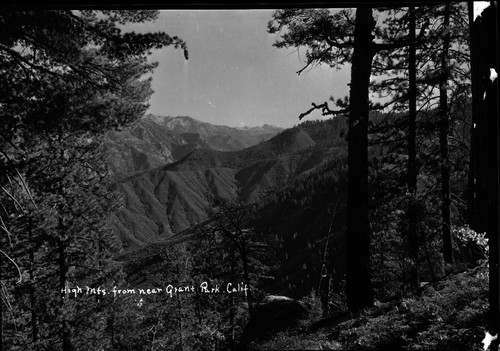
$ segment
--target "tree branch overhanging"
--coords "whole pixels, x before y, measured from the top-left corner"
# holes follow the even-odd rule
[[[317,109],[321,109],[322,113],[323,116],[334,115],[338,115],[345,114],[349,112],[348,108],[340,110],[332,110],[328,107],[328,103],[324,102],[323,104],[318,105],[312,102],[312,106],[314,106],[305,112],[300,114],[299,116],[299,120],[301,120],[306,116],[313,112],[313,111]]]
[[[9,55],[18,62],[18,64],[22,67],[21,62],[24,63],[30,67],[35,70],[37,70],[57,78],[61,78],[62,79],[66,78],[66,76],[50,70],[42,66],[37,65],[31,62],[16,51],[2,44],[0,44],[0,51],[2,51]],[[23,67],[24,70],[27,67]]]
[[[322,59],[330,52],[333,47],[330,44],[330,46],[317,55],[313,55],[310,57],[308,57],[308,61],[306,65],[298,71],[295,73],[298,75],[300,75],[303,71],[309,67],[315,62],[321,62]]]

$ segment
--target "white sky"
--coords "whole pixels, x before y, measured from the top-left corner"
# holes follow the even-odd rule
[[[290,127],[299,123],[298,115],[310,108],[312,102],[323,103],[333,95],[335,99],[343,97],[349,93],[350,65],[338,70],[322,65],[299,75],[295,73],[303,67],[305,49],[295,50],[276,49],[271,45],[278,37],[267,33],[267,24],[274,10],[163,10],[155,22],[136,25],[128,28],[139,32],[152,31],[161,31],[178,36],[188,43],[189,61],[184,60],[182,51],[169,48],[154,51],[151,59],[160,63],[153,76],[153,94],[148,112],[158,115],[171,116],[189,116],[205,122],[234,126],[259,126],[267,123],[282,127]],[[474,3],[475,17],[490,3],[482,1]],[[306,119],[323,118],[318,110]]]
[[[474,4],[474,20],[476,19],[478,15],[480,15],[483,10],[487,7],[489,6],[489,1],[475,1]]]
[[[234,126],[259,126],[267,123],[282,127],[290,127],[299,123],[298,115],[310,108],[312,102],[323,103],[332,95],[336,98],[342,98],[347,94],[350,75],[349,66],[339,71],[323,65],[297,75],[297,71],[303,67],[305,50],[300,51],[277,49],[272,46],[277,37],[267,33],[267,23],[271,20],[273,10],[191,10],[179,11],[161,11],[159,19],[155,23],[135,25],[131,28],[136,31],[161,31],[178,36],[187,42],[190,60],[185,61],[181,50],[170,48],[154,51],[152,59],[160,63],[154,74],[152,86],[155,92],[150,101],[151,106],[148,112],[158,115],[179,116],[189,116],[205,122]],[[307,118],[321,118],[320,112]]]

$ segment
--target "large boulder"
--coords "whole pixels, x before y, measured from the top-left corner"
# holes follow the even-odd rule
[[[252,315],[244,330],[243,339],[248,341],[258,338],[265,338],[277,332],[298,327],[304,324],[310,315],[310,310],[304,303],[284,296],[280,296],[272,295],[265,298],[261,304],[255,305]]]

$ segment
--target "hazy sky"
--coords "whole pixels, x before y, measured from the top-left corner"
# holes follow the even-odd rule
[[[328,100],[330,96],[341,98],[347,95],[350,76],[350,65],[338,71],[323,65],[304,72],[299,76],[295,73],[304,66],[305,49],[295,50],[276,49],[272,45],[277,37],[266,32],[267,24],[272,17],[273,10],[169,10],[160,12],[160,16],[155,22],[136,25],[128,28],[137,31],[161,31],[178,36],[188,43],[189,61],[184,60],[182,51],[169,48],[155,51],[150,59],[160,62],[153,77],[153,88],[155,92],[151,99],[149,113],[167,116],[189,116],[205,122],[234,126],[259,126],[266,123],[282,127],[289,127],[299,123],[298,115],[310,108],[312,102],[321,103]],[[489,2],[475,2],[475,12],[479,13]],[[305,119],[322,118],[318,110]]]
[[[305,50],[295,51],[275,48],[271,46],[277,37],[266,32],[267,24],[272,15],[273,10],[198,10],[178,11],[161,11],[159,18],[153,23],[142,24],[131,27],[136,31],[161,31],[178,36],[188,43],[189,61],[184,59],[182,51],[169,48],[155,51],[151,58],[160,63],[153,77],[153,88],[155,92],[150,101],[151,106],[148,112],[159,115],[172,116],[188,116],[211,123],[233,126],[259,126],[266,123],[282,127],[289,127],[299,123],[298,115],[310,108],[312,102],[322,103],[331,97],[340,98],[348,94],[350,67],[337,71],[326,66],[317,67],[298,76],[295,72],[303,67]],[[320,112],[307,118],[321,118]]]

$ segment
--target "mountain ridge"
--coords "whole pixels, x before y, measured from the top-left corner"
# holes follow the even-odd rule
[[[119,131],[108,132],[104,139],[103,151],[112,172],[116,174],[123,174],[150,169],[172,163],[182,158],[194,150],[202,148],[223,151],[237,151],[254,145],[269,139],[283,129],[267,125],[260,127],[254,127],[242,130],[230,127],[214,125],[185,116],[171,117],[150,115],[145,116],[132,127]]]
[[[217,197],[248,203],[257,201],[265,195],[284,187],[293,180],[314,170],[329,160],[335,143],[321,135],[316,129],[323,128],[338,129],[338,122],[318,124],[313,127],[306,125],[300,125],[280,132],[271,139],[238,151],[222,151],[204,147],[196,148],[177,161],[157,167],[130,173],[116,182],[124,197],[125,208],[118,213],[115,227],[125,248],[130,250],[158,240],[163,240],[198,223],[206,218],[208,209],[212,200]],[[133,223],[149,223],[143,225]]]

